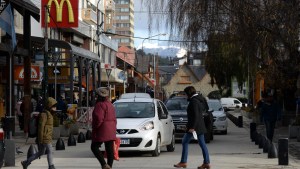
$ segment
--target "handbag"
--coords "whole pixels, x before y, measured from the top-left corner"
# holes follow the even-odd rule
[[[114,160],[115,160],[119,161],[119,152],[120,142],[120,138],[117,138],[114,142],[113,146],[115,147],[113,147],[114,151]],[[107,158],[107,154],[105,149],[104,153],[104,157]]]

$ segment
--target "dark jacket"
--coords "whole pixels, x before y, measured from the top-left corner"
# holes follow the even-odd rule
[[[195,95],[197,96],[193,96],[190,100],[187,109],[188,120],[187,127],[187,132],[189,129],[193,129],[195,130],[197,134],[202,134],[206,133],[207,130],[206,129],[203,114],[207,109],[207,102],[204,100],[203,99],[201,95]]]
[[[95,142],[104,142],[112,140],[116,140],[116,123],[117,125],[115,109],[111,103],[111,102],[107,101],[101,102],[97,102],[94,108],[92,116],[92,141]]]
[[[278,103],[274,101],[270,102],[263,102],[261,108],[261,121],[276,121],[281,119],[282,110]]]

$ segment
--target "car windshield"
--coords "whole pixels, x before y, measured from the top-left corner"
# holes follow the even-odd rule
[[[186,110],[188,105],[188,102],[186,98],[171,98],[173,99],[169,99],[166,103],[166,107],[167,105],[168,110]]]
[[[115,103],[114,105],[116,112],[116,117],[119,118],[149,118],[154,117],[154,105],[153,103],[137,102],[118,102],[120,103]]]
[[[221,106],[220,102],[216,102],[208,101],[209,110],[210,109],[214,110],[212,111],[217,111],[222,110],[222,104]]]

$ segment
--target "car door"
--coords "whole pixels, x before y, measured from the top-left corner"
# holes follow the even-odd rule
[[[162,143],[164,144],[168,144],[172,138],[173,128],[174,127],[171,116],[168,113],[168,111],[164,104],[160,101],[158,101],[158,112],[162,115],[158,116],[160,117],[160,119],[163,129],[162,128],[164,137],[162,139]]]

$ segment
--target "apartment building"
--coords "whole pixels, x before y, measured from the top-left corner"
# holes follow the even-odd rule
[[[132,49],[134,48],[134,37],[133,39],[134,33],[134,0],[115,0],[115,18],[114,20],[116,28],[116,32],[115,33],[119,35],[124,35],[122,36],[113,36],[112,38],[118,42],[118,46],[125,46]]]

